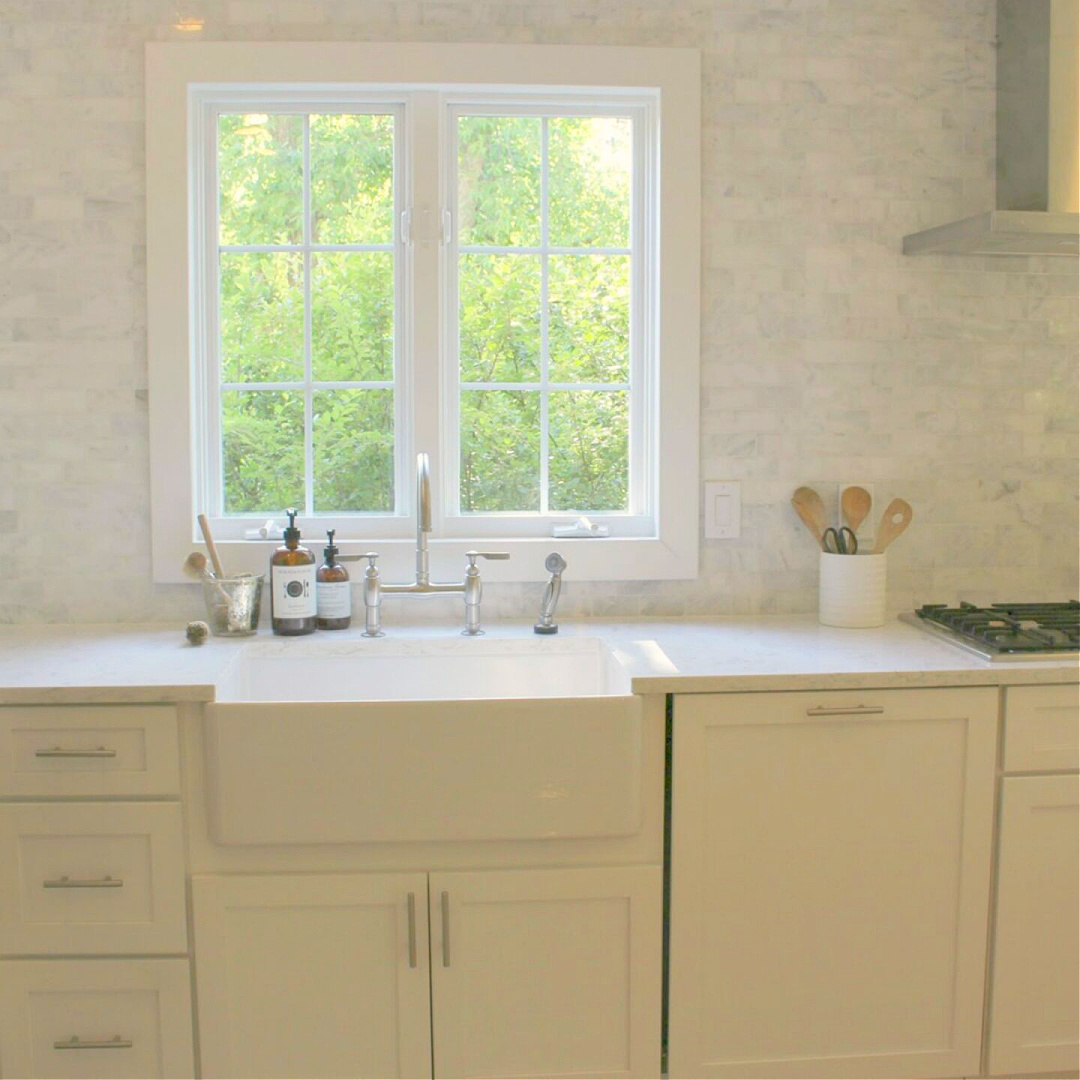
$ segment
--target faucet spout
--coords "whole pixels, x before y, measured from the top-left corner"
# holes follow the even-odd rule
[[[431,514],[430,470],[429,456],[425,453],[418,453],[417,457],[416,492],[417,500],[416,584],[426,584],[430,582],[429,556],[427,534],[432,531]]]

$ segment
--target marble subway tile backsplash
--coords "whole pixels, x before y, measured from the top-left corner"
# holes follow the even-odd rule
[[[0,525],[6,533],[0,621],[114,621],[196,617],[202,603],[196,586],[151,583],[146,383],[143,43],[149,40],[422,40],[697,46],[703,51],[703,349],[701,373],[701,476],[742,481],[742,539],[703,542],[698,581],[581,584],[569,569],[559,615],[629,616],[813,611],[816,605],[817,556],[787,501],[796,485],[814,484],[833,508],[839,481],[872,481],[879,507],[900,494],[915,507],[915,523],[891,553],[890,605],[899,608],[926,601],[1068,599],[1077,593],[1077,259],[901,256],[904,233],[985,210],[994,204],[994,0],[173,0],[0,0]],[[486,586],[485,618],[535,616],[540,586]],[[424,605],[430,618],[457,620],[460,600]],[[195,36],[172,28],[180,15],[205,21]]]

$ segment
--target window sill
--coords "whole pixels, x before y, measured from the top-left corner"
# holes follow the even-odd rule
[[[568,561],[567,578],[579,581],[627,581],[693,579],[698,573],[696,545],[682,551],[658,538],[581,538],[559,539],[547,538],[429,540],[432,579],[439,581],[462,581],[466,565],[465,552],[473,549],[507,551],[512,557],[506,561],[485,561],[480,564],[484,582],[538,582],[548,579],[543,564],[548,553],[557,549]],[[415,540],[400,539],[363,542],[341,542],[342,554],[360,554],[369,550],[378,551],[380,574],[385,582],[409,582],[415,578]],[[266,573],[272,552],[281,541],[261,541],[226,541],[216,544],[226,573]],[[188,582],[180,567],[190,546],[184,544],[170,567],[163,558],[155,568],[155,580],[161,583]],[[305,538],[302,542],[322,561],[322,543]],[[362,564],[350,563],[350,576],[355,584],[362,576]]]

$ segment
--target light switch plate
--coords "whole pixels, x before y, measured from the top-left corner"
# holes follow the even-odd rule
[[[706,539],[733,539],[740,537],[741,523],[741,504],[740,481],[709,481],[704,484],[705,514],[704,534]]]

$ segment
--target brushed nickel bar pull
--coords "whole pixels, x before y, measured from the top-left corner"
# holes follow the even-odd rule
[[[441,894],[442,940],[442,951],[443,967],[447,969],[450,965],[450,924],[449,899],[448,892],[444,891]]]
[[[815,717],[853,715],[871,715],[882,714],[886,711],[884,707],[859,705],[851,707],[839,707],[833,708],[822,706],[806,709],[806,715]]]
[[[409,968],[417,968],[416,910],[416,900],[414,892],[409,892],[407,901],[408,921],[408,946]]]
[[[53,1049],[58,1050],[125,1049],[133,1047],[131,1039],[125,1039],[119,1035],[110,1040],[80,1040],[78,1036],[73,1036],[68,1040],[58,1040],[53,1042]]]
[[[43,748],[35,750],[35,756],[41,758],[113,758],[117,757],[117,751],[103,746],[90,749],[66,748],[57,746],[50,748]]]
[[[124,885],[124,879],[109,876],[99,879],[72,879],[65,875],[57,879],[47,879],[42,882],[42,887],[48,889],[91,888],[118,888]]]

